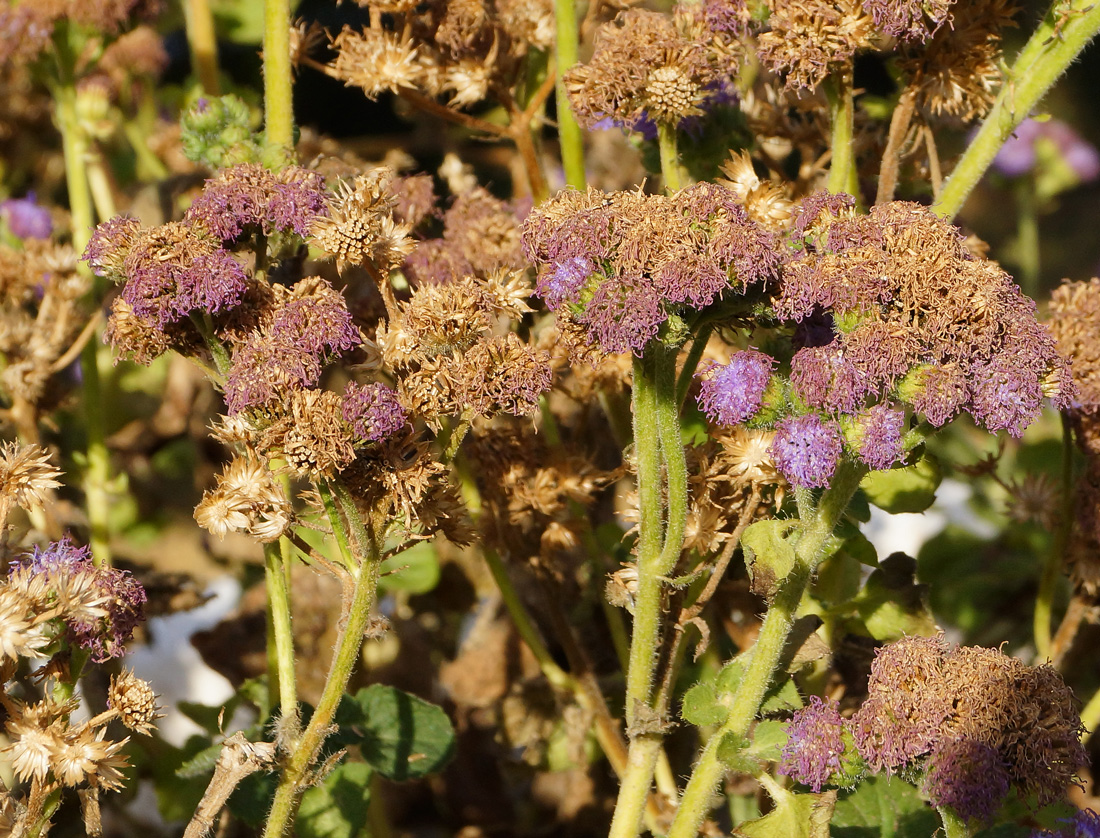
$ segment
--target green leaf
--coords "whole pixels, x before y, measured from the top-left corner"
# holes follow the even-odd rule
[[[785,678],[781,683],[772,685],[765,694],[765,697],[760,709],[760,713],[776,713],[791,710],[796,710],[802,707],[803,703],[797,687],[792,678]]]
[[[830,834],[829,824],[836,798],[836,791],[830,791],[817,794],[795,794],[783,791],[775,802],[775,808],[765,816],[739,825],[734,834],[751,838],[827,838]]]
[[[414,779],[439,770],[451,758],[455,738],[452,724],[443,709],[393,687],[376,684],[359,691],[354,698],[360,714],[357,726],[361,731],[359,745],[363,758],[382,775],[393,780]]]
[[[234,790],[227,803],[229,810],[234,816],[253,828],[257,828],[264,824],[270,811],[278,782],[278,775],[273,772],[256,772],[245,777]]]
[[[763,761],[778,761],[781,755],[781,751],[786,744],[788,723],[776,720],[762,720],[756,724],[752,732],[752,741],[747,749],[748,753]]]
[[[728,770],[740,773],[755,774],[760,771],[760,761],[752,756],[748,750],[751,741],[742,736],[731,731],[722,735],[718,745],[716,755],[718,759]]]
[[[753,590],[757,594],[768,597],[774,593],[781,581],[787,577],[795,565],[796,559],[795,549],[790,539],[790,533],[799,525],[795,519],[771,519],[757,522],[746,529],[741,540]]]
[[[422,541],[405,551],[384,561],[379,568],[383,574],[379,580],[379,589],[384,592],[403,591],[413,594],[420,594],[429,592],[435,588],[440,578],[440,566],[435,547],[431,542]]]
[[[722,725],[728,717],[729,708],[720,702],[714,684],[704,682],[693,685],[684,695],[681,710],[682,717],[690,723],[699,726]]]
[[[895,553],[883,561],[880,567],[871,574],[855,602],[857,610],[871,636],[883,642],[891,642],[907,635],[930,636],[937,631],[936,623],[926,603],[927,586],[915,583],[916,561],[902,553]]]
[[[835,606],[853,599],[859,592],[862,582],[862,567],[859,561],[842,550],[828,559],[819,566],[812,590],[815,598],[829,606]]]
[[[869,472],[860,485],[871,504],[893,514],[923,512],[933,504],[942,476],[938,461],[931,455],[926,453],[915,465],[890,470]]]
[[[359,838],[369,835],[368,818],[370,799],[370,784],[372,773],[370,766],[361,762],[346,762],[331,770],[320,786],[308,789],[303,796],[294,826],[295,834],[301,838]]]
[[[720,694],[730,694],[736,691],[739,687],[743,679],[744,673],[744,665],[741,659],[737,658],[725,665],[719,673],[715,680],[715,689]]]
[[[880,775],[871,777],[861,783],[854,791],[840,793],[832,819],[832,835],[836,838],[928,838],[940,828],[939,816],[921,798],[915,787],[898,778]]]

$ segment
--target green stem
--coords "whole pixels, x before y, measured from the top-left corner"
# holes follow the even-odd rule
[[[694,770],[682,797],[680,806],[668,834],[668,838],[694,838],[709,808],[711,798],[725,768],[718,756],[719,748],[725,736],[745,737],[778,668],[782,653],[799,605],[832,533],[865,472],[851,464],[841,463],[830,487],[826,490],[815,509],[808,491],[800,489],[797,494],[801,524],[801,530],[795,548],[795,566],[781,585],[768,609],[756,643],[751,651],[743,680],[733,696],[728,719],[710,738]]]
[[[1072,0],[1067,5],[1061,0],[1055,0],[1040,25],[1019,54],[982,126],[953,171],[932,209],[943,218],[950,219],[957,215],[969,195],[991,164],[999,149],[1100,29],[1100,5],[1092,0]]]
[[[834,193],[845,192],[859,199],[859,188],[853,148],[854,130],[854,104],[852,74],[851,68],[847,68],[837,75],[824,86],[829,103],[832,126],[831,153],[832,157],[826,189]]]
[[[264,544],[265,578],[268,596],[268,616],[269,626],[268,647],[269,687],[272,691],[272,705],[277,703],[283,718],[292,718],[297,712],[297,700],[295,676],[295,659],[291,618],[291,607],[289,587],[286,572],[288,568],[282,548],[279,543]]]
[[[1015,190],[1017,205],[1017,229],[1016,254],[1019,267],[1019,282],[1023,290],[1034,299],[1038,296],[1040,277],[1040,248],[1038,202],[1034,177],[1029,176],[1018,179]]]
[[[938,809],[943,825],[946,838],[970,838],[972,832],[964,819],[960,818],[953,810],[946,806]]]
[[[292,74],[290,51],[290,32],[291,20],[289,0],[265,0],[263,49],[265,132],[267,142],[292,150],[294,143],[293,131]]]
[[[641,710],[650,724],[659,723],[654,702],[655,672],[659,660],[664,580],[675,567],[681,555],[687,511],[687,473],[681,437],[676,386],[676,350],[652,341],[634,364],[634,432],[641,517],[637,560],[638,578],[627,678],[626,711],[630,748],[611,827],[610,838],[632,838],[637,835],[663,740],[659,728],[645,730],[638,716]],[[662,510],[661,464],[664,460],[667,506]]]
[[[72,245],[81,254],[87,246],[95,219],[91,191],[85,169],[89,152],[88,142],[80,126],[74,71],[78,46],[74,41],[75,33],[63,18],[55,27],[54,42],[58,73],[52,88],[57,114],[57,122],[61,135],[71,218]],[[86,435],[86,470],[84,476],[85,504],[90,527],[89,544],[96,566],[110,565],[110,461],[105,439],[105,424],[100,377],[100,357],[107,349],[97,339],[88,340],[81,354]],[[88,266],[81,261],[77,270],[86,271]],[[98,303],[98,290],[93,283],[93,295]]]
[[[667,191],[671,193],[678,191],[684,187],[684,181],[683,172],[681,167],[677,141],[677,127],[663,122],[658,122],[658,143],[662,173]]]
[[[709,324],[700,327],[696,332],[682,368],[676,386],[676,404],[682,408],[701,357],[709,341],[712,329]]]
[[[210,7],[209,0],[184,0],[183,4],[186,32],[192,65],[192,71],[197,77],[204,93],[213,96],[220,95],[218,75],[218,58],[214,19]]]
[[[1097,690],[1082,709],[1080,714],[1083,730],[1081,736],[1082,743],[1086,744],[1100,725],[1100,690]]]
[[[1052,608],[1063,561],[1073,523],[1073,443],[1072,430],[1069,419],[1063,413],[1062,418],[1063,437],[1062,444],[1062,513],[1045,560],[1039,583],[1033,620],[1033,631],[1037,660],[1042,661],[1050,659],[1052,638],[1051,631]]]
[[[314,713],[285,764],[263,834],[265,838],[278,838],[287,832],[293,820],[301,794],[308,786],[311,780],[309,772],[329,731],[330,726],[353,670],[358,661],[377,586],[381,556],[377,542],[368,532],[350,495],[340,482],[333,487],[347,526],[342,543],[354,543],[359,561],[354,573],[354,585],[340,622],[342,626],[326,682]]]
[[[578,29],[576,15],[575,0],[555,0],[556,39],[555,44],[557,75],[555,85],[556,106],[560,151],[567,184],[583,191],[586,186],[583,139],[581,130],[576,120],[565,87],[564,76],[578,61]]]

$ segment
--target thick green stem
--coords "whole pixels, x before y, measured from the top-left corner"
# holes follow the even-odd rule
[[[183,4],[186,32],[192,65],[192,71],[198,79],[204,93],[213,96],[219,95],[218,64],[217,46],[214,20],[208,0],[184,0]]]
[[[293,149],[294,141],[293,133],[292,72],[290,49],[290,33],[291,21],[289,0],[265,0],[263,52],[265,124],[265,134],[268,142],[282,146],[288,150]]]
[[[560,151],[567,184],[582,191],[586,186],[583,139],[582,133],[571,107],[564,83],[564,74],[578,62],[578,30],[576,16],[575,0],[555,0],[556,41],[555,46],[557,75],[555,84],[556,106]]]
[[[655,672],[659,657],[664,581],[681,556],[687,509],[687,471],[681,439],[676,384],[676,350],[652,341],[642,358],[634,361],[634,433],[641,518],[637,558],[638,579],[627,677],[626,716],[631,740],[626,773],[623,777],[610,834],[611,838],[631,838],[637,835],[663,737],[654,699]],[[661,464],[664,460],[667,506],[662,510]]]
[[[684,185],[684,177],[680,162],[677,139],[677,127],[663,122],[658,122],[658,143],[662,173],[666,190],[671,193],[681,190]]]
[[[695,838],[699,826],[707,813],[712,794],[725,768],[718,756],[720,746],[725,736],[745,737],[755,718],[778,668],[783,650],[800,603],[832,533],[865,472],[851,464],[841,463],[831,485],[814,509],[809,491],[799,490],[798,495],[801,528],[795,548],[795,566],[781,585],[769,607],[755,645],[751,651],[744,677],[733,698],[728,719],[709,740],[694,770],[682,797],[681,804],[668,834],[668,838]]]
[[[834,193],[845,192],[859,198],[859,188],[853,148],[854,130],[854,103],[852,77],[852,69],[848,68],[836,76],[824,86],[829,101],[832,126],[831,153],[832,157],[826,189]]]
[[[685,400],[700,360],[709,340],[713,328],[709,325],[704,325],[697,329],[690,349],[686,357],[676,385],[676,402],[681,408]]]
[[[1034,177],[1028,176],[1019,179],[1016,184],[1015,192],[1017,203],[1017,223],[1016,260],[1019,266],[1018,282],[1024,291],[1034,299],[1038,296],[1040,281],[1040,246],[1038,200]]]
[[[938,809],[943,825],[946,838],[970,838],[972,832],[966,821],[957,815],[953,810],[948,807],[942,807]]]
[[[279,543],[264,544],[265,576],[268,599],[268,616],[269,626],[268,655],[270,687],[275,694],[273,704],[277,702],[283,718],[292,718],[297,712],[297,700],[295,674],[295,659],[291,618],[291,607],[285,556]]]
[[[966,199],[991,164],[999,149],[1100,29],[1100,4],[1090,0],[1055,0],[1042,22],[1018,56],[991,110],[977,134],[956,166],[932,209],[943,218],[951,219],[960,211]]]
[[[343,520],[347,525],[340,545],[355,543],[357,557],[345,556],[345,560],[354,565],[354,586],[341,619],[341,628],[331,666],[318,705],[284,767],[264,832],[264,838],[278,838],[287,832],[293,820],[301,795],[310,784],[310,770],[323,743],[353,670],[358,661],[377,586],[381,556],[377,541],[368,533],[351,497],[339,483],[333,487],[344,519],[337,519],[343,530]]]
[[[1051,629],[1052,607],[1063,562],[1073,523],[1073,438],[1070,420],[1063,414],[1062,467],[1061,483],[1062,499],[1061,515],[1043,566],[1035,606],[1033,628],[1036,657],[1040,662],[1050,659],[1052,644]]]
[[[71,217],[72,245],[81,254],[88,244],[95,219],[91,192],[85,169],[90,148],[79,121],[74,71],[78,46],[72,41],[73,32],[63,19],[55,27],[54,40],[57,63],[57,77],[52,87],[61,137]],[[110,461],[105,439],[105,425],[100,378],[100,356],[108,351],[99,340],[88,341],[81,353],[86,439],[86,470],[84,476],[85,504],[90,527],[89,545],[96,565],[110,565]],[[86,271],[88,266],[81,261],[77,270]],[[98,290],[93,292],[98,305]]]

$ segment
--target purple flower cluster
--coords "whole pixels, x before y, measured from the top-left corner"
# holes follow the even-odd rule
[[[324,280],[316,277],[305,279],[298,283],[285,301],[270,316],[268,322],[234,349],[225,387],[225,398],[231,415],[247,408],[285,397],[287,391],[309,387],[318,383],[325,363],[330,357],[360,346],[361,338],[342,296]]]
[[[362,385],[352,382],[346,386],[343,396],[342,413],[344,419],[351,427],[358,438],[367,442],[376,442],[393,434],[407,423],[407,413],[398,400],[395,392],[380,382]]]
[[[951,16],[951,8],[956,0],[863,0],[862,4],[865,10],[870,13],[877,27],[886,34],[907,41],[915,41],[923,43],[929,40],[944,23],[949,21]]]
[[[725,366],[713,365],[702,373],[703,378],[697,403],[711,422],[717,425],[730,426],[745,423],[759,411],[771,378],[774,361],[770,356],[756,350],[751,349],[737,352]]]
[[[860,457],[872,470],[882,470],[891,468],[904,454],[903,437],[905,426],[905,412],[884,404],[879,404],[872,407],[858,418],[858,434],[859,438],[858,451]]]
[[[1039,147],[1044,143],[1048,143],[1080,182],[1090,182],[1100,177],[1100,151],[1083,139],[1065,122],[1054,118],[1042,121],[1029,118],[1023,121],[1016,129],[1011,137],[1002,145],[992,163],[993,169],[1008,177],[1020,177],[1034,170],[1039,161]]]
[[[1100,838],[1100,814],[1091,809],[1084,809],[1077,812],[1072,819],[1060,821],[1065,825],[1056,831],[1038,830],[1033,832],[1030,838]]]
[[[293,233],[303,237],[309,235],[314,219],[325,212],[324,182],[320,174],[293,165],[277,173],[253,163],[242,163],[221,171],[216,177],[207,181],[202,193],[192,204],[185,216],[186,222],[198,225],[223,242],[230,243],[247,234],[258,231],[268,236],[276,232]]]
[[[843,450],[843,437],[836,423],[814,413],[781,420],[776,427],[776,435],[770,449],[776,467],[793,485],[806,488],[816,488],[828,485],[840,460]]]
[[[21,239],[48,239],[53,231],[52,219],[48,208],[37,205],[33,191],[22,199],[9,199],[0,203],[0,213],[12,234]]]
[[[845,748],[845,724],[836,701],[824,701],[816,696],[811,696],[807,705],[796,712],[788,725],[787,733],[788,739],[782,751],[779,771],[810,787],[817,793],[828,783],[835,783],[836,777],[841,771]]]
[[[104,600],[104,616],[92,621],[68,620],[69,635],[72,642],[90,651],[92,661],[99,662],[121,656],[137,625],[144,620],[144,608],[147,600],[144,588],[128,572],[109,567],[95,567],[89,548],[74,546],[67,537],[42,549],[36,547],[34,553],[20,565],[13,566],[13,572],[23,569],[44,577],[48,587],[65,585],[80,578],[79,587],[94,589]]]
[[[784,257],[776,236],[749,218],[732,191],[716,184],[700,183],[670,197],[646,195],[640,192],[606,193],[591,189],[586,193],[567,190],[535,209],[524,223],[523,244],[525,255],[540,268],[536,292],[553,311],[563,311],[587,329],[591,339],[607,351],[640,353],[672,313],[685,309],[704,309],[732,289],[745,290],[777,278]]]
[[[1005,763],[995,748],[975,739],[964,738],[939,740],[930,753],[923,788],[925,793],[935,807],[948,806],[964,819],[988,822],[1000,807],[1010,788],[1011,778]]]
[[[1068,404],[1073,392],[1066,361],[1059,356],[1052,337],[1035,318],[1035,305],[996,264],[971,256],[957,229],[917,204],[894,202],[877,206],[866,216],[850,214],[848,197],[816,193],[803,200],[792,228],[791,247],[798,256],[784,266],[782,290],[773,303],[777,316],[798,322],[832,318],[832,342],[800,347],[790,365],[793,395],[815,409],[833,416],[853,415],[885,396],[902,400],[937,427],[964,410],[990,431],[1006,430],[1016,437],[1039,415],[1044,397],[1052,397],[1057,407]]]

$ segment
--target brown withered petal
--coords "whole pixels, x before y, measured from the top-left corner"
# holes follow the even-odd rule
[[[152,734],[155,720],[163,715],[157,712],[156,696],[150,684],[137,676],[130,669],[112,677],[108,695],[109,707],[117,711],[123,724],[130,729],[148,735]]]

